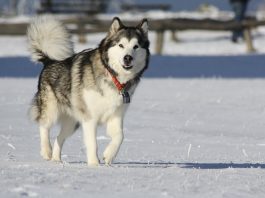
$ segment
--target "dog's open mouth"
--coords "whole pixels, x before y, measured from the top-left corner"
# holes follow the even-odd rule
[[[133,68],[133,65],[123,65],[123,67],[125,70],[129,70]]]

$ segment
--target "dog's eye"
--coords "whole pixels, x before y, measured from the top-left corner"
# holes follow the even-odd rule
[[[137,45],[136,45],[132,48],[136,50],[136,49],[140,47]]]
[[[121,44],[119,44],[120,49],[121,48],[123,48],[125,47]]]

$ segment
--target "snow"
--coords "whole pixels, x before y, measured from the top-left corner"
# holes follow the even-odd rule
[[[217,19],[215,18],[231,19],[233,15],[231,11],[223,11],[215,10],[206,12],[190,11],[185,11],[173,12],[167,11],[167,12],[157,10],[159,11],[150,11],[142,13],[137,12],[137,16],[134,12],[126,12],[118,14],[117,13],[109,14],[99,14],[94,17],[96,17],[100,19],[103,19],[108,20],[117,16],[125,20],[138,19],[140,20],[145,17],[150,19],[154,19],[173,18],[173,17],[180,18],[194,18],[201,19],[208,18]],[[1,17],[0,20],[1,23],[27,23],[31,20],[31,16],[25,15],[19,15],[21,16],[9,17]],[[60,14],[55,16],[60,19],[65,19],[69,18],[69,15]],[[76,16],[73,13],[72,16]],[[258,11],[257,14],[259,13]]]
[[[31,19],[30,16],[25,15],[21,15],[21,16],[10,17],[6,17],[2,16],[0,19],[0,22],[3,23],[15,23],[13,24],[22,23],[28,23],[30,20]]]
[[[141,20],[142,18],[155,19],[176,18],[181,18],[202,19],[208,18],[215,19],[219,19],[228,20],[232,18],[233,17],[233,13],[228,11],[221,11],[217,9],[211,9],[211,10],[203,12],[197,11],[182,11],[174,12],[166,11],[168,12],[156,10],[154,11],[148,11],[143,13],[137,12],[127,12],[121,13],[117,15],[116,13],[112,14],[100,14],[99,13],[98,18],[107,20],[116,16],[120,17],[121,19],[128,20],[134,20],[136,19]]]
[[[186,198],[225,197],[263,197],[265,193],[265,101],[265,74],[264,59],[265,47],[265,28],[258,28],[253,32],[255,45],[257,52],[253,54],[246,54],[245,43],[231,44],[229,32],[190,31],[178,32],[180,42],[176,43],[170,40],[170,34],[166,33],[166,40],[163,56],[152,55],[151,62],[149,70],[137,90],[125,119],[124,129],[125,139],[118,156],[111,167],[107,167],[102,164],[96,168],[87,167],[81,129],[65,142],[62,157],[63,163],[48,162],[41,159],[39,152],[39,137],[37,125],[29,121],[27,114],[30,102],[37,88],[37,77],[40,66],[29,63],[26,41],[26,37],[0,36],[0,43],[0,118],[0,197],[88,197],[157,197],[182,197]],[[77,37],[73,37],[77,51],[96,46],[105,34],[87,34],[88,44],[77,43]],[[104,128],[98,130],[99,155],[102,162],[102,151],[110,140],[106,135]],[[155,34],[150,32],[152,54],[154,54],[154,44]],[[51,135],[53,141],[59,129],[56,125]],[[14,75],[18,78],[9,78]]]
[[[0,131],[0,197],[17,197],[21,196],[36,197],[71,197],[75,196],[106,197],[139,197],[143,196],[152,197],[258,197],[264,196],[265,174],[264,168],[265,138],[264,132],[265,106],[264,79],[181,79],[170,78],[166,79],[144,79],[136,93],[125,119],[125,139],[119,154],[112,167],[101,166],[97,168],[90,168],[86,166],[82,134],[80,130],[66,142],[63,152],[63,164],[43,161],[39,155],[39,138],[37,126],[29,121],[27,115],[28,106],[37,86],[37,78],[22,79],[2,78],[0,82],[0,114],[1,118]],[[109,140],[105,135],[104,129],[100,128],[98,136],[100,158],[102,159],[102,152]],[[55,139],[57,128],[52,132],[52,138]]]

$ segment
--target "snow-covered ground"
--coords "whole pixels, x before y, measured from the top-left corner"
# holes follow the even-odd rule
[[[63,164],[43,161],[39,155],[39,138],[37,126],[29,121],[26,114],[29,104],[37,85],[37,79],[0,79],[0,118],[0,197],[107,197],[202,197],[263,197],[265,193],[265,136],[264,132],[265,124],[265,79],[256,80],[242,79],[235,80],[215,79],[144,79],[141,84],[135,96],[126,117],[125,126],[125,140],[113,167],[106,167],[102,165],[97,168],[88,168],[85,163],[85,156],[81,130],[66,142],[63,152]],[[101,159],[103,149],[109,140],[102,128],[98,133],[99,152]],[[52,134],[53,139],[58,129],[55,129]]]

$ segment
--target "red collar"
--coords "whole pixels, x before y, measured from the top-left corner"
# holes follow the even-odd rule
[[[124,88],[126,84],[121,84],[115,76],[111,75],[112,79],[113,82],[119,91],[122,91]]]
[[[130,80],[126,83],[123,84],[119,82],[119,80],[107,69],[106,68],[106,72],[107,76],[109,74],[111,77],[114,84],[122,96],[123,100],[123,103],[126,104],[130,103],[130,93],[129,95],[128,90],[133,84],[137,84],[138,83],[140,79],[139,76],[135,77],[134,79]]]
[[[111,72],[107,69],[106,70],[106,75],[110,75],[114,84],[120,93],[121,92],[128,91],[129,88],[135,84],[136,84],[140,81],[140,77],[138,76],[137,76],[133,79],[130,80],[125,83],[120,83],[120,82],[115,75],[111,74],[113,73]]]
[[[120,83],[118,79],[116,78],[117,77],[112,74],[110,74],[112,73],[107,70],[107,73],[111,76],[112,80],[116,87],[120,92],[123,90],[126,85],[127,84],[124,84]]]

